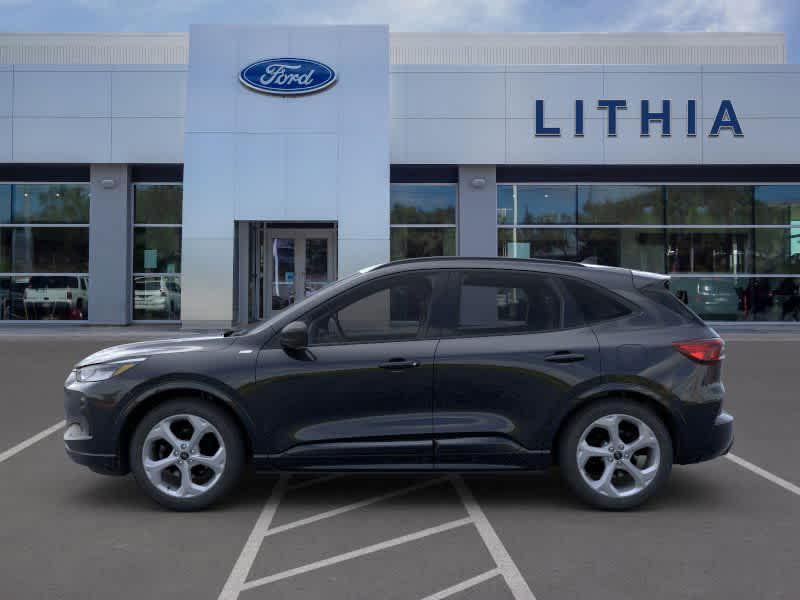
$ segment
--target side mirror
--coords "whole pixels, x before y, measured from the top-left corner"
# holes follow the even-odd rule
[[[283,348],[289,350],[302,350],[308,347],[308,329],[306,324],[301,321],[295,321],[286,325],[280,332],[280,343]]]

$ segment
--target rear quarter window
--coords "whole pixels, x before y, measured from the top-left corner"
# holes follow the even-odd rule
[[[567,325],[590,324],[619,318],[632,313],[631,308],[613,294],[596,285],[582,282],[569,278],[563,278],[562,281],[565,288],[571,297],[577,309],[574,315],[570,320],[574,322]]]
[[[669,290],[669,281],[654,283],[645,287],[640,290],[641,294],[650,300],[656,303],[662,308],[666,310],[667,315],[677,319],[681,322],[688,322],[703,323],[702,319],[698,316],[682,301],[674,294]]]

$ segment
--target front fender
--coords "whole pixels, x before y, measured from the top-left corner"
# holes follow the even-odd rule
[[[194,393],[202,393],[210,395],[226,406],[235,416],[244,429],[250,441],[255,439],[255,425],[250,416],[243,410],[236,391],[223,383],[213,379],[191,374],[173,374],[154,381],[150,381],[133,389],[127,396],[124,402],[124,407],[118,414],[114,424],[114,428],[117,439],[122,442],[123,434],[131,416],[135,415],[140,408],[151,403],[152,399],[167,393],[183,391]]]

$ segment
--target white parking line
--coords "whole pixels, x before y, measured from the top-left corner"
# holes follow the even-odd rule
[[[501,574],[499,569],[495,568],[479,575],[466,580],[442,590],[434,594],[425,597],[421,600],[442,600],[455,594],[466,590]]]
[[[295,484],[288,486],[287,491],[295,491],[340,478],[343,476],[340,474],[333,474],[331,475],[321,476]]]
[[[269,576],[253,580],[246,583],[240,587],[242,591],[254,588],[319,569],[390,548],[464,526],[473,522],[471,518],[466,517],[457,520],[402,536],[332,557],[304,565]]]
[[[277,527],[268,530],[264,532],[264,537],[270,536],[322,520],[333,517],[399,496],[405,495],[430,487],[444,483],[448,480],[444,478],[439,478],[433,480],[427,481],[363,500],[302,519]]]
[[[288,475],[281,475],[276,483],[270,496],[260,514],[218,598],[220,600],[236,600],[240,593],[259,550],[265,533],[269,528],[286,489],[289,477]]]
[[[535,596],[508,552],[488,519],[461,476],[453,475],[452,481],[463,502],[468,513],[475,524],[481,537],[505,580],[515,600],[535,600]]]
[[[64,427],[66,423],[63,420],[27,439],[0,454],[0,463],[4,462],[20,452],[56,432]]]
[[[800,496],[800,487],[752,463],[736,455],[730,453],[725,455],[726,458],[740,466],[796,495]]]

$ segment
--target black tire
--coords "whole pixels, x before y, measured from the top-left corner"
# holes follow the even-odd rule
[[[180,511],[192,511],[204,509],[216,503],[226,495],[238,482],[244,469],[245,459],[245,447],[240,428],[226,412],[211,402],[191,397],[173,399],[160,404],[145,415],[135,428],[129,450],[129,464],[135,479],[144,492],[159,504],[171,510]],[[183,498],[172,496],[160,490],[150,481],[142,465],[142,453],[145,439],[150,431],[161,421],[169,416],[187,414],[197,416],[207,421],[219,432],[225,447],[225,462],[224,469],[218,480],[208,491],[196,496]]]
[[[619,399],[611,399],[592,404],[576,413],[570,420],[560,435],[557,449],[560,470],[567,483],[580,499],[593,507],[605,510],[626,510],[641,505],[657,493],[667,482],[673,464],[673,445],[669,432],[659,416],[649,408],[634,401]],[[659,447],[659,464],[654,477],[642,490],[630,496],[614,497],[595,491],[584,479],[579,468],[577,457],[578,444],[585,430],[602,416],[615,415],[629,415],[640,420],[652,430]],[[610,463],[614,460],[606,458]]]

